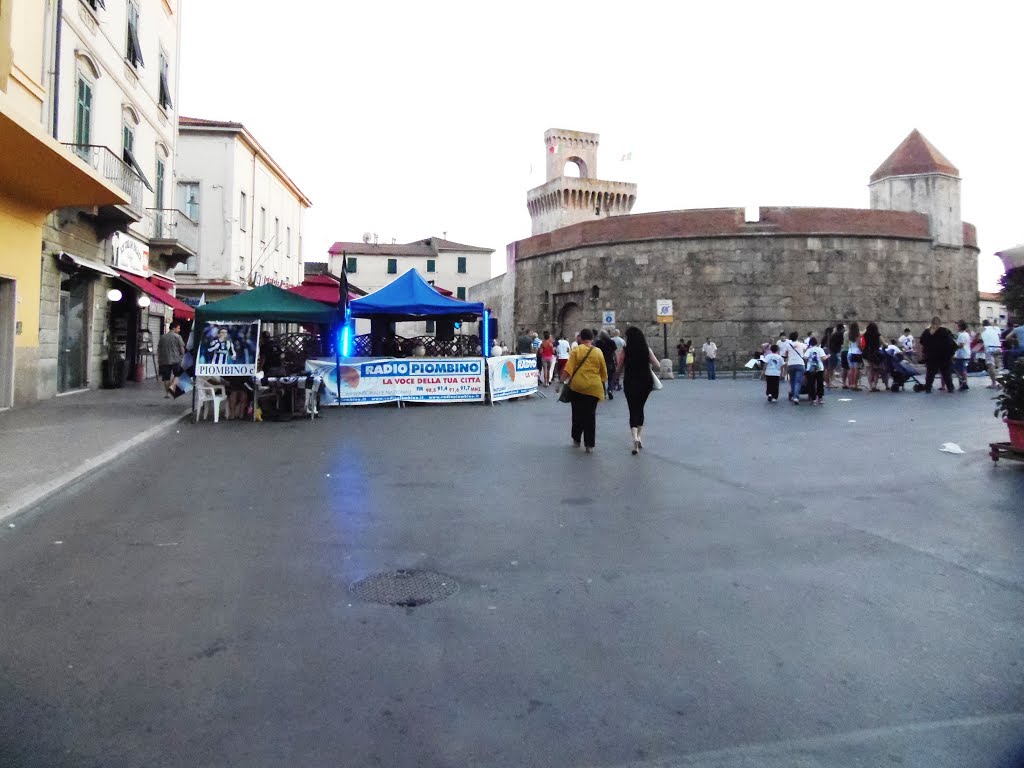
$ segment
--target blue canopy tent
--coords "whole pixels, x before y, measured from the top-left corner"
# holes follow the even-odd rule
[[[413,268],[386,286],[349,303],[349,317],[371,319],[371,342],[373,355],[393,354],[395,350],[395,321],[437,320],[437,340],[453,338],[455,322],[485,320],[487,312],[483,302],[469,302],[442,295]],[[482,343],[483,355],[487,354],[486,343]],[[486,322],[481,322],[481,328],[486,328]]]
[[[469,302],[444,296],[422,278],[416,269],[411,269],[388,285],[363,297],[353,300],[349,304],[350,316],[356,318],[386,318],[390,320],[404,320],[446,318],[458,320],[476,320],[483,315],[485,308],[482,302]]]

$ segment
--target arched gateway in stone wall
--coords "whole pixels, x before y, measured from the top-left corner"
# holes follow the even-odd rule
[[[675,211],[599,218],[556,228],[509,245],[513,271],[515,327],[559,331],[568,305],[577,305],[581,327],[601,327],[602,312],[613,309],[620,330],[630,323],[654,331],[656,299],[673,299],[674,319],[668,330],[672,345],[681,337],[699,340],[711,335],[724,351],[745,355],[782,330],[819,333],[837,320],[877,321],[886,335],[897,336],[907,325],[919,334],[935,313],[950,323],[962,318],[977,322],[977,247],[974,226],[960,222],[958,171],[915,130],[871,177],[871,209],[761,207],[754,222],[740,208]]]

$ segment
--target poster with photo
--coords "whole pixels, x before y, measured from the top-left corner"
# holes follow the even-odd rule
[[[245,322],[229,321],[223,322],[211,321],[204,325],[196,351],[196,376],[254,376],[257,369],[260,321]]]
[[[492,402],[531,395],[538,390],[537,355],[529,355],[499,356],[487,358],[488,376]]]

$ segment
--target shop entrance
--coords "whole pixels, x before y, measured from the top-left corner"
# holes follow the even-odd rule
[[[58,392],[68,392],[86,386],[86,376],[88,281],[73,276],[62,280],[59,299],[58,340]]]
[[[15,297],[15,281],[7,279],[0,278],[0,409],[10,408],[13,404],[14,376],[14,342],[16,330]]]

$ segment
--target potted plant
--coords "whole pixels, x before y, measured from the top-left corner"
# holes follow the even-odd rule
[[[1015,362],[1014,366],[998,379],[1002,390],[994,398],[996,405],[994,415],[998,417],[1002,416],[1004,422],[1008,425],[1011,445],[1018,450],[1024,451],[1024,358]]]

